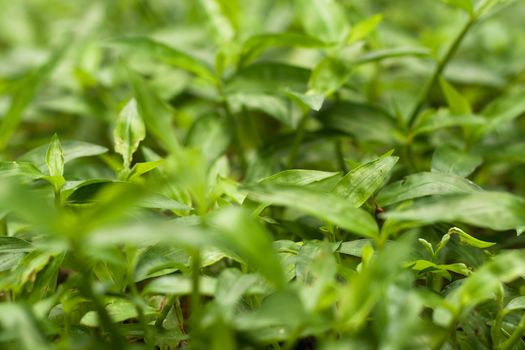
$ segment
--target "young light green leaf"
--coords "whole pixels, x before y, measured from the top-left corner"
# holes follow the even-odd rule
[[[139,113],[145,124],[149,132],[161,141],[165,148],[173,152],[177,152],[180,148],[178,140],[171,123],[172,118],[171,111],[167,105],[160,97],[155,94],[146,81],[135,72],[127,67],[126,71],[134,91]]]
[[[525,296],[520,296],[511,300],[504,308],[505,312],[508,312],[516,310],[524,310],[525,308]]]
[[[124,169],[129,169],[133,155],[137,149],[140,142],[146,137],[146,131],[144,123],[138,112],[136,101],[135,99],[131,99],[124,107],[119,114],[113,134],[114,138],[116,152],[122,155]]]
[[[248,196],[252,199],[264,203],[286,206],[303,211],[311,215],[341,227],[364,237],[377,237],[378,231],[377,224],[372,216],[367,212],[356,207],[346,200],[334,194],[328,193],[324,193],[298,186],[272,184],[274,185],[260,185],[247,188]]]
[[[399,158],[391,155],[391,151],[383,156],[377,159],[352,170],[341,179],[334,189],[333,192],[346,198],[353,206],[358,207],[362,206],[376,191],[385,182]]]
[[[344,39],[349,30],[349,26],[343,6],[336,0],[297,0],[297,2],[300,18],[305,32],[312,36],[316,37],[328,43],[337,43]]]
[[[414,207],[404,210],[390,212],[386,213],[386,217],[393,218],[400,220],[410,220],[426,224],[438,222],[460,222],[479,227],[486,227],[495,230],[520,230],[525,228],[525,200],[509,193],[499,192],[481,192],[477,192],[445,195],[439,197],[418,201]]]
[[[482,126],[488,122],[485,119],[479,116],[473,115],[453,115],[441,110],[437,112],[430,111],[427,113],[423,113],[414,129],[413,133],[414,137],[416,135],[428,133],[438,130],[458,126]]]
[[[460,229],[456,227],[452,227],[448,232],[449,235],[456,234],[459,238],[462,243],[478,248],[487,248],[492,246],[496,244],[494,243],[488,242],[480,240],[467,234],[467,233]]]
[[[440,78],[439,82],[448,104],[450,112],[457,115],[468,115],[472,114],[472,111],[469,102],[449,83],[443,78]]]
[[[432,158],[432,171],[441,172],[441,173],[457,175],[463,177],[467,177],[482,163],[483,159],[481,156],[463,152],[448,145],[440,145],[434,152]]]
[[[422,238],[418,238],[418,242],[425,248],[432,258],[435,255],[434,250],[432,244],[428,242],[428,241]]]
[[[380,206],[386,206],[406,200],[433,195],[438,195],[454,193],[465,193],[482,191],[480,187],[468,180],[458,176],[449,174],[445,174],[434,172],[424,172],[415,174],[408,176],[404,179],[388,185],[380,191],[376,198],[377,201]]]
[[[347,40],[347,44],[350,44],[365,38],[376,29],[383,19],[383,14],[377,14],[356,23],[353,27],[349,36]]]
[[[48,147],[46,154],[46,162],[50,176],[55,177],[62,177],[64,170],[64,154],[57,134],[54,134]]]

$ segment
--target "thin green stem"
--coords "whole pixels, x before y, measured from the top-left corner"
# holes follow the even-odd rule
[[[521,338],[524,333],[525,333],[525,315],[524,315],[515,329],[511,335],[502,345],[500,349],[503,350],[507,350],[512,349]]]
[[[432,89],[451,59],[455,54],[464,38],[470,29],[476,22],[476,17],[470,17],[461,30],[444,55],[437,64],[430,80],[425,86],[417,102],[408,119],[408,125],[410,129],[416,124],[417,118],[423,107],[427,101]]]
[[[194,251],[192,255],[192,290],[190,302],[191,308],[190,324],[191,340],[191,349],[201,349],[200,336],[199,337],[200,330],[200,325],[202,302],[200,294],[200,273],[201,257],[199,251]]]
[[[303,139],[306,126],[308,119],[309,114],[310,113],[306,112],[301,119],[297,128],[293,142],[291,148],[289,155],[288,162],[288,168],[294,168],[296,159],[298,151]]]
[[[348,172],[348,168],[344,159],[344,156],[342,146],[342,142],[339,138],[335,142],[335,151],[336,159],[337,159],[340,170],[345,174]]]

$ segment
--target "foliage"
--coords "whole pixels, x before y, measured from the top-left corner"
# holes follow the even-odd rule
[[[372,1],[320,0],[79,1],[29,0],[0,2],[0,162],[0,348],[5,349],[503,349],[525,349],[525,249],[521,233],[525,228],[525,65],[524,2],[487,0]]]

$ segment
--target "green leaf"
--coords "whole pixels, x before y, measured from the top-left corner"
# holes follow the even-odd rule
[[[198,0],[204,10],[207,16],[216,38],[219,43],[229,42],[234,38],[235,34],[235,30],[233,25],[230,19],[226,14],[220,0]]]
[[[156,278],[149,283],[144,290],[143,293],[147,295],[150,294],[179,295],[188,295],[192,293],[192,282],[190,276],[173,275]],[[199,291],[201,295],[211,296],[215,294],[217,280],[216,278],[205,276],[200,276]]]
[[[186,145],[200,149],[208,162],[212,162],[221,156],[227,149],[230,144],[232,136],[231,131],[225,120],[216,115],[210,115],[199,118],[192,126],[188,133],[186,140]]]
[[[164,163],[164,159],[160,159],[155,161],[135,163],[133,167],[130,172],[128,179],[130,181],[139,177],[144,174],[149,172],[155,169]]]
[[[233,113],[240,113],[245,108],[249,110],[254,110],[263,112],[284,124],[291,127],[296,127],[299,118],[295,117],[290,108],[288,101],[281,97],[273,96],[268,94],[258,93],[244,93],[240,92],[238,93],[232,93],[228,94],[227,99],[229,106]]]
[[[284,272],[277,256],[273,249],[272,243],[268,233],[250,214],[243,209],[234,207],[227,207],[214,214],[210,220],[213,227],[217,232],[216,240],[222,243],[225,247],[230,249],[241,257],[250,266],[258,271],[278,288],[284,288],[285,284]]]
[[[373,240],[369,239],[359,239],[350,241],[346,242],[342,242],[338,247],[336,251],[340,253],[357,257],[362,257],[363,248],[368,245],[372,245],[373,244]]]
[[[495,131],[500,127],[506,125],[525,113],[525,89],[520,89],[517,91],[513,91],[502,96],[492,101],[481,113],[485,117],[488,119],[487,125],[483,131],[486,134]]]
[[[41,87],[51,74],[60,60],[65,50],[66,49],[62,48],[53,53],[47,61],[35,71],[31,73],[24,79],[19,84],[16,88],[13,95],[10,106],[6,113],[3,117],[0,126],[0,150],[3,150],[7,145],[10,139],[23,117],[23,114]]]
[[[177,152],[180,147],[177,137],[172,126],[172,112],[165,102],[157,96],[146,81],[135,72],[127,67],[126,71],[134,91],[139,113],[150,133],[162,142],[163,146],[167,149],[173,152]]]
[[[449,107],[450,113],[458,115],[468,115],[472,114],[471,108],[469,102],[449,83],[443,78],[440,78],[439,82],[442,90],[445,95]]]
[[[64,156],[64,163],[67,163],[75,159],[103,154],[109,150],[102,146],[97,145],[81,141],[63,141],[61,145]],[[19,161],[29,162],[33,163],[36,167],[42,171],[47,167],[45,159],[47,151],[49,146],[47,144],[38,147],[30,151],[19,157]]]
[[[139,144],[146,136],[146,132],[144,123],[138,112],[135,99],[131,99],[120,112],[113,133],[115,145],[115,151],[122,155],[124,169],[129,169],[133,155],[138,148]]]
[[[313,93],[320,94],[327,96],[333,93],[347,82],[351,75],[353,66],[349,63],[339,58],[328,56],[322,60],[312,71],[308,84],[309,88]]]
[[[259,182],[262,184],[285,184],[302,186],[306,186],[319,181],[334,177],[340,173],[336,172],[328,172],[315,170],[299,169],[292,169],[283,171],[262,179]]]
[[[508,312],[516,310],[524,310],[525,308],[525,296],[521,296],[517,297],[508,302],[504,309],[507,313]]]
[[[265,62],[263,63],[258,63],[247,66],[234,74],[226,83],[226,91],[228,94],[237,93],[258,93],[276,95],[282,94],[289,90],[300,92],[306,92],[308,80],[310,75],[310,70],[300,67],[281,63]]]
[[[133,52],[142,53],[157,59],[167,64],[183,69],[211,82],[215,82],[215,75],[209,65],[194,57],[180,50],[176,49],[164,44],[145,37],[126,37],[113,40],[109,43],[111,46],[122,47]]]
[[[264,51],[269,48],[282,47],[293,47],[316,48],[320,48],[326,46],[324,42],[314,37],[308,35],[296,33],[267,33],[263,34],[259,34],[252,36],[243,44],[240,61],[242,67],[252,61]]]
[[[365,237],[376,237],[378,233],[378,227],[373,217],[367,212],[361,209],[355,207],[348,201],[334,194],[320,192],[297,186],[272,184],[274,185],[260,185],[247,188],[248,196],[252,199],[264,203],[286,206],[303,211],[311,215]]]
[[[341,179],[334,189],[333,192],[344,197],[355,207],[360,207],[375,193],[377,189],[381,187],[387,178],[389,177],[394,166],[397,162],[399,158],[398,157],[390,156],[391,152],[390,152],[375,160],[362,165],[352,170]]]
[[[470,14],[473,14],[474,10],[474,6],[472,2],[472,0],[441,0],[448,4],[459,8],[464,10],[465,11]]]
[[[0,333],[2,341],[16,344],[14,347],[27,350],[34,349],[41,349],[43,350],[52,349],[52,347],[47,341],[45,335],[41,333],[36,319],[27,306],[15,303],[2,303],[0,306],[0,319],[1,331]]]
[[[496,244],[494,243],[488,242],[480,240],[469,235],[465,232],[457,227],[452,227],[454,228],[449,229],[448,234],[450,235],[454,234],[458,235],[461,242],[468,245],[478,248],[487,248],[492,246]]]
[[[452,174],[464,177],[468,176],[483,162],[483,158],[481,156],[463,152],[449,145],[440,145],[434,152],[432,158],[432,171],[435,171],[447,174]]]
[[[344,7],[336,0],[297,0],[297,4],[300,18],[305,32],[314,37],[316,37],[328,43],[334,43],[342,41],[346,36],[349,30],[349,25],[345,13]]]
[[[487,122],[485,119],[479,116],[471,115],[452,115],[442,111],[435,112],[430,111],[421,115],[418,122],[413,131],[413,136],[423,134],[446,128],[461,126],[484,126]]]
[[[294,100],[298,102],[302,106],[303,106],[305,110],[310,109],[315,111],[319,111],[323,105],[324,99],[323,94],[317,93],[311,89],[305,93],[300,93],[289,90],[285,93]]]
[[[482,266],[480,269],[464,280],[462,284],[447,295],[443,305],[435,310],[433,316],[435,322],[440,325],[446,327],[465,315],[477,305],[483,302],[494,298],[497,292],[501,287],[501,283],[509,282],[525,274],[525,253],[521,251],[504,252],[497,256],[491,261]]]
[[[107,303],[105,307],[112,321],[118,323],[131,319],[137,318],[138,316],[137,308],[133,302],[127,300],[114,298]],[[89,311],[84,315],[80,321],[80,324],[90,327],[96,327],[100,325],[98,315],[96,311]],[[141,310],[144,312],[144,316],[152,316],[156,314],[156,310],[148,306],[145,310]]]
[[[381,190],[377,195],[376,200],[380,206],[386,206],[410,199],[433,195],[439,195],[455,193],[465,193],[481,191],[481,188],[468,180],[458,176],[449,174],[445,174],[434,172],[424,172],[407,176],[406,178],[388,185]]]
[[[57,134],[54,134],[50,143],[48,149],[46,153],[46,162],[50,178],[55,186],[57,191],[65,182],[63,177],[64,169],[64,154]]]
[[[401,220],[409,220],[426,224],[438,222],[460,222],[479,227],[486,227],[495,230],[520,230],[525,228],[525,201],[521,198],[508,193],[500,192],[475,192],[469,193],[445,195],[427,200],[422,200],[416,203],[414,207],[404,210],[390,212],[386,213],[386,217]]]
[[[346,43],[350,44],[365,38],[373,32],[382,21],[384,16],[381,14],[377,14],[359,22],[354,25],[348,38]]]
[[[33,250],[32,244],[26,241],[19,238],[5,236],[7,237],[0,237],[0,272],[9,270],[18,264],[18,263],[26,253]]]

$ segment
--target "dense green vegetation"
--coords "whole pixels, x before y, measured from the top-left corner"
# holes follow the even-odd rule
[[[203,0],[195,1],[151,0],[21,0],[0,2],[0,349],[384,349],[525,349],[525,242],[520,233],[525,230],[525,119],[525,5],[523,1],[485,0]]]

